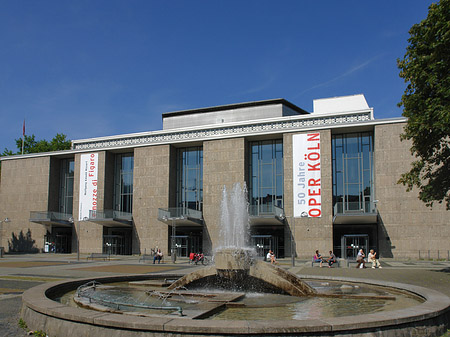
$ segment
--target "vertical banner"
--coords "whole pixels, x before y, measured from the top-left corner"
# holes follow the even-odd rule
[[[91,153],[89,154],[82,154],[80,162],[80,181],[79,204],[79,221],[90,217],[89,211],[97,211],[97,189],[98,167],[98,153]]]
[[[309,133],[307,134],[301,134],[293,135],[293,183],[294,217],[321,217],[321,175],[320,152],[320,133]]]

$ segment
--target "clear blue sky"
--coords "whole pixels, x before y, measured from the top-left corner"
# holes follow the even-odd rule
[[[399,77],[395,60],[404,56],[410,27],[426,18],[431,0],[362,1],[250,0],[212,0],[180,1],[132,0],[128,1],[98,0],[44,0],[40,1],[0,0],[0,154],[6,148],[17,152],[14,140],[21,137],[23,120],[26,119],[26,134],[50,141],[57,133],[65,133],[69,140],[162,129],[161,114],[172,111],[275,98],[284,98],[311,112],[313,99],[363,93],[377,118],[396,117],[402,114],[397,106],[406,85]]]

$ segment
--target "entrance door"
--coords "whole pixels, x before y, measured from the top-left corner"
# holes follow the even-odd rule
[[[278,241],[276,236],[268,235],[252,235],[251,237],[252,243],[252,247],[256,248],[257,256],[261,257],[265,257],[269,251],[270,250],[274,251],[275,256],[278,256]]]
[[[176,252],[178,257],[187,257],[188,255],[188,247],[189,237],[187,236],[175,236],[175,240]]]
[[[123,255],[124,253],[124,237],[120,235],[104,235],[103,240],[104,240],[103,253],[111,255]]]
[[[369,238],[370,236],[362,234],[360,235],[343,235],[341,238],[341,256],[345,259],[356,260],[357,255],[360,249],[362,248],[367,257],[368,252]]]
[[[72,241],[71,229],[54,227],[52,229],[52,233],[48,232],[44,237],[44,241],[45,243],[44,248],[44,252],[53,253],[71,253],[71,239]]]

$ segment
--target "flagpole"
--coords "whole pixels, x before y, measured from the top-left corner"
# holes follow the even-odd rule
[[[25,129],[25,118],[23,124],[23,129],[22,144],[22,156],[24,153],[24,145]]]

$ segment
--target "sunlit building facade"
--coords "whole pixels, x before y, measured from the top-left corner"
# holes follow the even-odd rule
[[[375,119],[363,95],[314,100],[313,112],[308,112],[283,99],[279,99],[163,113],[163,130],[72,141],[72,150],[5,157],[1,158],[0,203],[1,246],[8,252],[23,251],[25,247],[48,253],[102,253],[116,255],[144,254],[159,248],[168,255],[175,251],[178,257],[187,257],[191,251],[212,254],[220,244],[221,216],[220,206],[224,187],[230,191],[236,182],[247,188],[249,219],[249,244],[262,258],[270,248],[279,257],[311,258],[316,248],[325,253],[332,249],[340,258],[353,259],[359,249],[376,249],[381,257],[412,258],[445,257],[450,248],[450,216],[442,204],[428,209],[417,197],[417,191],[407,192],[404,186],[397,184],[400,175],[408,170],[412,159],[408,142],[399,140],[406,118]]]

